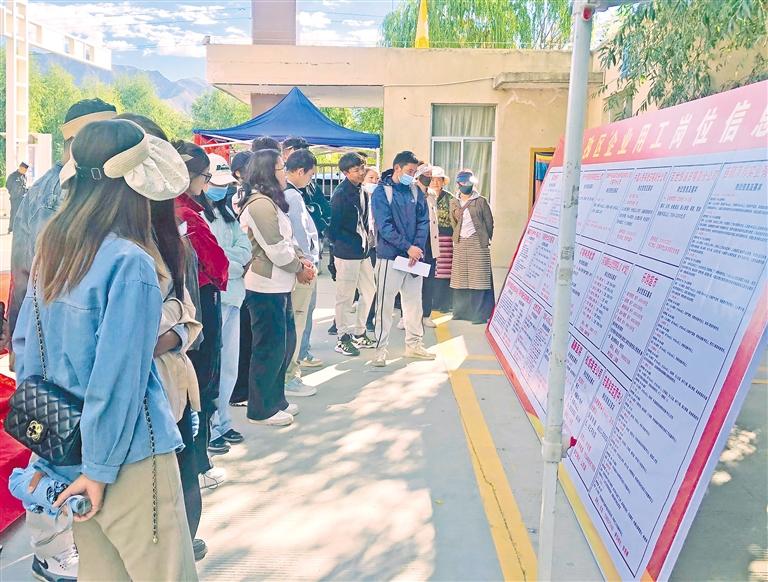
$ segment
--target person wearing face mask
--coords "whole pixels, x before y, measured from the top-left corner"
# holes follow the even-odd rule
[[[341,157],[338,166],[346,178],[335,188],[331,203],[331,222],[328,234],[333,249],[336,272],[336,322],[338,330],[337,352],[347,356],[359,356],[361,349],[374,348],[374,341],[366,335],[366,320],[376,292],[373,267],[370,257],[371,245],[369,200],[361,186],[366,173],[365,160],[358,153],[348,153]],[[356,311],[352,310],[356,291],[360,292]]]
[[[209,153],[211,179],[204,197],[200,199],[204,217],[217,241],[229,260],[227,291],[221,292],[222,320],[221,367],[216,410],[212,416],[210,440],[207,451],[212,454],[222,454],[229,451],[231,445],[243,442],[244,436],[233,428],[228,404],[234,388],[238,373],[240,334],[240,311],[245,295],[244,274],[251,257],[250,243],[228,203],[228,195],[236,179],[229,165],[223,157]]]
[[[456,179],[460,197],[451,201],[451,218],[454,229],[454,249],[451,280],[451,289],[453,289],[453,317],[457,320],[466,320],[476,324],[486,324],[494,308],[494,296],[489,243],[493,237],[494,222],[490,206],[485,198],[480,195],[475,188],[478,181],[471,170],[461,170]]]
[[[221,292],[226,291],[229,275],[229,260],[202,214],[204,209],[200,202],[208,189],[212,178],[210,159],[203,149],[193,143],[180,141],[173,143],[187,165],[191,183],[186,192],[176,199],[176,216],[198,259],[198,281],[200,296],[201,312],[196,315],[203,326],[203,340],[197,350],[188,353],[193,363],[199,384],[201,410],[199,414],[199,425],[195,442],[195,449],[200,473],[204,474],[214,468],[207,453],[210,440],[210,421],[216,409],[220,383],[222,326]]]
[[[422,294],[422,310],[424,327],[435,328],[436,324],[431,318],[433,307],[435,274],[437,261],[440,256],[440,250],[437,211],[437,191],[431,188],[431,183],[436,169],[443,173],[442,168],[436,168],[428,164],[422,164],[417,170],[416,176],[418,188],[424,193],[429,211],[429,234],[426,245],[424,262],[430,264],[430,274],[423,279]]]
[[[378,170],[373,167],[368,167],[364,178],[362,187],[368,198],[370,205],[370,200],[380,180],[380,176]],[[370,256],[372,264],[375,270],[376,262],[376,240],[375,227],[372,210],[369,214],[369,231],[371,234],[371,243]],[[371,306],[366,324],[367,331],[371,333],[375,332],[376,299],[375,296]]]
[[[448,181],[443,168],[433,166],[432,179],[430,189],[437,193],[435,202],[437,218],[439,255],[436,261],[435,278],[431,281],[432,309],[446,314],[452,310],[452,291],[450,287],[451,272],[453,256],[453,229],[451,218],[450,206],[453,195],[444,188]]]
[[[400,293],[406,331],[406,357],[425,360],[435,360],[435,355],[427,351],[423,344],[422,305],[422,277],[393,268],[397,257],[407,257],[411,266],[423,259],[429,233],[429,212],[425,196],[414,184],[414,175],[419,165],[418,160],[411,151],[403,151],[394,158],[392,170],[383,176],[372,197],[372,205],[377,235],[377,259],[376,274],[378,290],[377,294],[376,343],[377,352],[372,364],[377,367],[385,367],[396,294]]]
[[[317,166],[317,158],[307,149],[300,149],[293,152],[285,163],[287,183],[285,198],[289,206],[288,215],[292,226],[294,237],[304,256],[312,262],[315,268],[320,264],[320,245],[318,231],[306,207],[301,190],[311,182]],[[305,338],[305,331],[311,320],[317,297],[317,279],[313,278],[309,283],[296,282],[291,296],[297,339],[296,345],[287,370],[285,390],[286,396],[307,397],[316,394],[316,388],[304,384],[301,378],[301,371],[299,359],[301,348],[309,350],[309,338]],[[323,363],[312,357],[313,368]],[[303,345],[305,339],[307,344]]]

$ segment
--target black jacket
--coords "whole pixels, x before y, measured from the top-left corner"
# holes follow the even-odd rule
[[[331,211],[331,206],[321,190],[314,183],[310,183],[308,186],[300,190],[308,211],[318,231],[319,236],[322,237],[329,226]]]
[[[367,241],[363,240],[358,230],[358,224],[361,219],[367,232],[369,221],[369,203],[367,195],[362,196],[363,203],[361,206],[361,188],[352,184],[349,180],[345,178],[336,188],[331,199],[331,218],[328,233],[328,237],[332,244],[334,257],[349,260],[358,260],[366,258],[369,254],[367,247]]]
[[[22,174],[17,170],[9,175],[6,180],[6,187],[11,198],[21,198],[27,194],[26,176]]]

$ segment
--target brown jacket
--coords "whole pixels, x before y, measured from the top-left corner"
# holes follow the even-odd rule
[[[468,201],[462,210],[461,200],[455,198],[450,200],[451,210],[451,219],[454,229],[453,236],[454,244],[458,244],[461,233],[461,228],[464,217],[468,214],[471,218],[474,225],[482,246],[489,246],[491,240],[493,236],[494,226],[494,222],[490,206],[486,199],[481,196],[476,196]]]

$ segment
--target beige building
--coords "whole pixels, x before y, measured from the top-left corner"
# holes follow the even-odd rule
[[[384,107],[383,168],[387,168],[396,152],[407,149],[446,168],[452,176],[462,167],[471,167],[480,176],[483,193],[489,197],[497,224],[493,245],[493,260],[496,267],[508,265],[530,211],[533,195],[533,151],[553,149],[564,132],[570,59],[570,51],[360,48],[257,45],[208,45],[207,50],[207,81],[254,106],[254,114],[262,112],[296,85],[318,106]],[[603,75],[596,71],[590,78],[592,91],[598,87]],[[595,104],[594,122],[602,117],[600,104]]]

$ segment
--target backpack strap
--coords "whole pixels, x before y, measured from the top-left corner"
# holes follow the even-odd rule
[[[384,184],[386,185],[383,185],[386,197],[389,204],[391,205],[393,197],[393,186]],[[415,203],[419,202],[418,201],[418,197],[419,191],[415,185],[411,185],[411,192]]]

